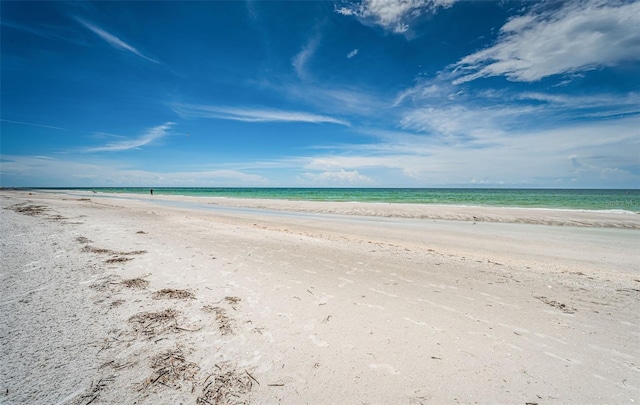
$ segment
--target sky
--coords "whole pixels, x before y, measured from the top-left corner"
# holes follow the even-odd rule
[[[640,1],[594,0],[562,1],[365,0],[361,1],[252,1],[67,2],[1,1],[0,6],[0,185],[4,187],[477,187],[538,188],[640,188]]]

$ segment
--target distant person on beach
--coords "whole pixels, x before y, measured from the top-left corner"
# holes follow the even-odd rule
[[[150,189],[150,194],[153,195],[153,189]]]

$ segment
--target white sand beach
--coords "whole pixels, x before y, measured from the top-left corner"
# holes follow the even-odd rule
[[[640,402],[640,217],[635,213],[390,204],[338,203],[108,194],[84,192],[1,191],[0,196],[0,311],[0,403],[13,404],[441,404],[630,404]]]

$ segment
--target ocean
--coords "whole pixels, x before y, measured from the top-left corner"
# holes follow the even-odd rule
[[[295,200],[390,203],[408,203],[450,205],[542,208],[585,210],[622,210],[640,213],[640,189],[621,190],[617,189],[480,189],[458,188],[154,188],[154,193],[160,195],[173,195]],[[120,193],[149,194],[150,188],[126,187],[128,188],[72,188],[76,190],[92,190],[107,193]]]

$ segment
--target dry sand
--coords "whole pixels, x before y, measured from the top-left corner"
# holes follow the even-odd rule
[[[93,194],[74,192],[47,193],[4,190],[0,192],[0,311],[0,403],[17,404],[225,403],[296,404],[499,404],[624,404],[640,402],[640,214],[383,204],[326,203]]]

